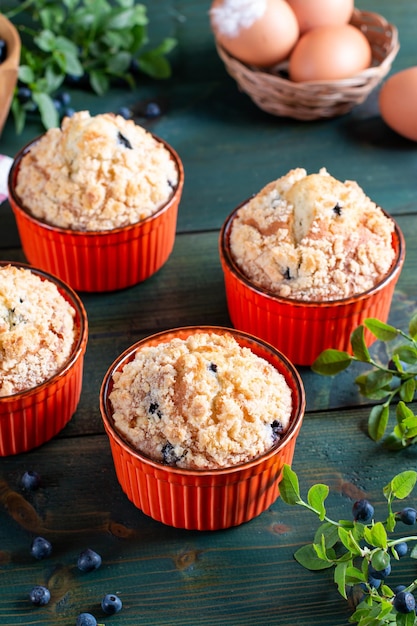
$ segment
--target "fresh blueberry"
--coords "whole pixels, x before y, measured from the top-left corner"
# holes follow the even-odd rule
[[[382,579],[378,579],[373,577],[372,575],[368,574],[368,582],[370,586],[376,589],[377,589],[381,586],[382,582]]]
[[[1,63],[6,60],[7,54],[7,45],[5,40],[4,39],[0,39],[0,63]]]
[[[101,564],[102,560],[100,555],[93,550],[89,548],[80,553],[77,564],[79,570],[83,572],[89,572],[99,568]]]
[[[32,470],[28,470],[23,473],[21,480],[21,486],[29,491],[39,489],[41,482],[41,477],[36,471]]]
[[[73,117],[75,113],[75,109],[71,107],[66,107],[63,113],[64,116],[69,117]]]
[[[396,610],[400,613],[405,614],[414,611],[416,604],[415,598],[411,592],[403,590],[396,594],[393,601],[393,605]]]
[[[50,600],[50,592],[46,587],[41,585],[36,585],[38,586],[33,587],[29,595],[31,601],[34,605],[39,606],[45,606]]]
[[[17,98],[20,103],[23,104],[30,101],[32,97],[32,92],[30,88],[26,86],[19,86],[18,90],[17,91]]]
[[[46,539],[40,536],[38,536],[33,539],[30,550],[31,555],[37,559],[40,560],[44,559],[50,556],[52,552],[52,546],[50,542]]]
[[[400,543],[399,543],[394,546],[394,550],[395,550],[399,558],[400,558],[406,555],[408,551],[408,546],[406,542],[402,542]]]
[[[161,115],[161,110],[159,104],[151,101],[146,104],[145,111],[145,117],[151,119],[151,118],[155,118]]]
[[[117,112],[117,114],[128,120],[132,118],[132,114],[131,110],[127,107],[120,107]]]
[[[114,594],[106,594],[102,600],[101,605],[103,612],[109,615],[112,615],[119,612],[122,608],[122,602],[118,596]]]
[[[371,564],[369,567],[369,576],[377,580],[382,580],[386,578],[390,575],[391,571],[391,564],[389,563],[385,568],[381,570],[376,570]]]
[[[413,525],[416,523],[417,515],[417,511],[413,508],[409,507],[405,507],[407,508],[402,509],[399,514],[399,517],[402,522],[407,525]]]
[[[401,584],[397,586],[393,589],[395,595],[399,593],[400,591],[404,591],[406,588],[406,586]]]
[[[63,106],[64,107],[68,107],[71,101],[71,95],[67,92],[63,92],[56,95],[56,99],[60,101]]]
[[[365,523],[369,521],[373,518],[374,512],[374,507],[370,504],[368,500],[362,499],[357,501],[353,504],[352,511],[354,520],[360,522]]]
[[[97,621],[96,619],[92,614],[83,612],[85,613],[80,613],[77,617],[76,622],[76,626],[97,626]]]

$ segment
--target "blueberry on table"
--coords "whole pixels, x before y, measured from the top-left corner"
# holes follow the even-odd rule
[[[97,626],[97,621],[95,617],[92,614],[88,613],[80,613],[77,618],[76,622],[76,626]]]
[[[145,117],[150,118],[155,118],[161,115],[161,110],[159,104],[151,101],[146,104],[145,111]]]
[[[404,524],[409,525],[413,525],[416,523],[417,515],[417,511],[413,508],[409,507],[405,507],[407,508],[402,509],[399,514],[399,518]]]
[[[114,594],[106,594],[102,600],[101,605],[103,612],[109,615],[112,615],[118,612],[122,609],[122,602],[118,596]]]
[[[132,114],[131,110],[127,107],[120,107],[117,112],[117,114],[128,120],[132,118]]]
[[[99,568],[101,564],[102,560],[100,555],[93,550],[89,548],[80,553],[77,563],[78,569],[83,572],[89,572]]]
[[[414,611],[416,604],[415,599],[412,593],[408,591],[403,590],[396,594],[393,601],[393,605],[396,610],[400,613],[405,614]]]
[[[47,587],[40,585],[36,585],[38,586],[33,587],[29,595],[31,601],[33,605],[40,606],[45,606],[50,600],[50,593]]]
[[[46,539],[40,536],[38,536],[33,539],[30,550],[31,555],[37,559],[40,560],[44,559],[50,556],[52,552],[52,546],[50,542]]]
[[[374,512],[374,508],[367,499],[362,499],[357,501],[353,504],[352,511],[353,516],[355,521],[365,523],[369,521],[373,518]]]
[[[40,474],[33,470],[28,470],[23,473],[21,480],[21,486],[29,491],[38,489],[41,483],[41,479]]]

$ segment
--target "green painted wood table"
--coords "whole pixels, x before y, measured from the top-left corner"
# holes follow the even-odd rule
[[[259,110],[229,77],[216,52],[208,21],[209,2],[200,0],[154,0],[148,4],[151,37],[173,35],[180,41],[172,56],[173,77],[166,81],[141,80],[135,90],[119,88],[100,98],[90,93],[71,91],[74,108],[87,108],[94,113],[111,111],[151,98],[163,103],[163,115],[142,123],[174,146],[184,162],[185,186],[179,212],[176,245],[166,265],[146,282],[114,294],[81,294],[89,317],[90,331],[82,395],[78,410],[64,431],[50,442],[26,454],[0,459],[0,625],[72,625],[79,611],[93,611],[105,625],[223,625],[346,626],[352,609],[338,594],[330,570],[312,574],[294,561],[294,551],[311,540],[317,521],[313,515],[278,499],[267,511],[249,523],[225,531],[211,532],[186,531],[165,526],[145,516],[128,501],[116,481],[109,445],[99,416],[98,391],[105,371],[119,353],[140,338],[157,331],[182,325],[205,324],[230,325],[218,252],[218,233],[224,219],[237,204],[294,166],[316,171],[324,165],[336,178],[356,180],[373,199],[397,219],[405,234],[407,249],[406,262],[395,293],[390,320],[397,327],[405,327],[417,300],[417,146],[387,129],[378,112],[377,90],[350,113],[334,119],[306,122],[275,117]],[[329,485],[328,511],[333,518],[350,518],[353,500],[367,496],[375,505],[376,515],[386,515],[382,487],[398,471],[417,468],[417,446],[390,453],[365,434],[369,405],[359,394],[354,379],[359,370],[353,368],[332,379],[313,374],[309,368],[299,368],[307,394],[307,410],[293,461],[303,493],[316,481]],[[359,8],[381,13],[398,28],[401,47],[391,71],[396,71],[417,63],[415,36],[417,14],[411,1],[363,0]],[[13,216],[7,202],[0,206],[0,259],[24,260]],[[18,136],[10,117],[0,139],[0,153],[13,156],[25,143],[43,131],[36,120],[30,122]],[[88,575],[76,570],[77,555],[88,546],[102,554],[102,568]],[[45,561],[35,561],[28,552],[33,535],[41,533],[53,542],[53,555]],[[102,596],[108,592],[119,594],[124,604],[122,612],[104,620],[98,604]],[[45,584],[51,589],[52,600],[45,608],[33,607],[27,597],[33,584]],[[393,581],[409,582],[416,577],[415,561],[406,558],[396,565]],[[42,475],[42,488],[30,494],[21,490],[20,477],[29,468]]]

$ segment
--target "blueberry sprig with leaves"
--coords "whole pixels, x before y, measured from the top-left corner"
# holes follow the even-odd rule
[[[28,113],[33,112],[39,115],[45,128],[59,125],[60,117],[54,97],[65,81],[78,85],[87,84],[92,91],[102,96],[111,85],[120,81],[132,87],[136,84],[137,74],[141,72],[153,78],[168,78],[171,74],[171,67],[167,56],[176,45],[176,40],[170,37],[164,39],[157,45],[150,48],[147,30],[149,21],[146,6],[133,0],[24,0],[18,3],[11,0],[4,0],[3,13],[13,22],[22,39],[21,58],[18,76],[18,83],[12,103],[12,111],[17,132],[21,132],[24,127]]]
[[[396,450],[409,446],[417,442],[417,416],[408,405],[413,401],[416,391],[417,363],[417,313],[411,317],[408,327],[408,333],[373,318],[365,319],[363,323],[354,330],[351,336],[352,355],[346,352],[333,349],[328,349],[322,352],[312,365],[312,371],[322,375],[333,376],[346,369],[354,361],[372,365],[373,369],[356,377],[355,381],[361,394],[369,399],[383,402],[373,406],[368,417],[368,433],[373,440],[378,441],[384,437],[388,426],[390,415],[390,407],[394,400],[398,400],[396,407],[396,425],[383,441],[385,447]],[[394,342],[387,365],[377,362],[372,356],[365,343],[365,327],[380,341],[385,343]]]
[[[360,500],[354,503],[352,510],[352,520],[333,521],[327,514],[325,503],[330,488],[323,484],[315,484],[308,491],[306,501],[301,497],[298,478],[289,465],[284,465],[282,479],[280,483],[280,496],[288,505],[300,505],[317,515],[321,523],[314,536],[313,542],[302,547],[295,552],[295,558],[304,568],[316,571],[334,567],[334,581],[341,596],[354,605],[354,611],[349,621],[363,626],[382,626],[386,624],[401,626],[417,626],[416,601],[413,591],[417,590],[417,579],[407,586],[392,589],[387,582],[395,563],[408,553],[411,558],[417,559],[417,535],[410,535],[400,538],[391,536],[398,522],[408,525],[415,524],[417,511],[411,507],[405,507],[395,512],[394,503],[398,500],[403,500],[410,495],[417,481],[417,471],[405,471],[395,476],[382,490],[387,503],[388,514],[383,522],[374,520],[374,509],[368,500]]]

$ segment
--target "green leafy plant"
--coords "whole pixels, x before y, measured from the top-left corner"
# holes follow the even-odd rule
[[[136,73],[142,72],[154,78],[162,79],[171,76],[171,65],[166,57],[176,45],[176,39],[166,37],[157,47],[147,48],[148,41],[147,30],[148,20],[146,6],[131,0],[24,0],[19,3],[12,3],[12,8],[3,12],[15,25],[22,39],[21,61],[18,76],[19,84],[12,103],[12,110],[17,132],[21,132],[25,124],[27,114],[34,111],[39,113],[43,124],[47,128],[59,125],[59,113],[52,97],[64,82],[70,80],[87,84],[97,95],[103,95],[115,81],[122,81],[133,87]],[[22,86],[26,87],[26,94],[22,97]]]
[[[408,405],[414,400],[416,389],[417,365],[417,313],[412,316],[408,326],[408,333],[370,317],[354,330],[351,336],[352,355],[346,352],[332,349],[324,350],[312,365],[312,370],[322,375],[333,376],[346,369],[355,361],[371,365],[373,369],[356,377],[355,381],[362,395],[372,400],[383,402],[372,407],[368,420],[368,433],[373,440],[378,441],[382,439],[385,447],[396,450],[409,446],[417,442],[417,416]],[[380,341],[386,343],[394,342],[387,364],[381,364],[374,359],[366,345],[364,337],[365,327]],[[390,408],[394,400],[398,400],[396,407],[396,424],[392,431],[383,439],[390,420]]]
[[[383,494],[387,502],[388,515],[383,522],[372,519],[366,523],[354,519],[334,521],[327,514],[325,502],[329,492],[328,485],[316,484],[309,489],[306,501],[301,497],[298,477],[289,465],[284,465],[280,488],[280,496],[288,505],[299,505],[312,512],[318,517],[321,523],[314,536],[313,542],[302,547],[294,553],[295,558],[305,569],[317,571],[334,567],[334,581],[341,596],[354,605],[354,611],[349,621],[363,626],[382,626],[386,624],[396,624],[400,626],[413,626],[417,624],[413,591],[417,589],[417,579],[402,590],[410,601],[407,612],[399,602],[401,592],[391,588],[386,581],[391,571],[391,564],[400,559],[396,549],[400,544],[417,542],[417,536],[411,535],[400,538],[389,538],[402,516],[401,511],[394,511],[394,501],[407,498],[412,491],[417,480],[417,471],[405,471],[395,476],[383,489]],[[409,553],[410,558],[417,559],[417,545],[414,545]]]

